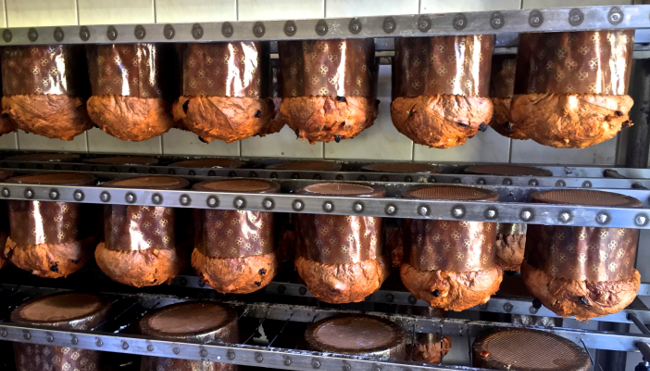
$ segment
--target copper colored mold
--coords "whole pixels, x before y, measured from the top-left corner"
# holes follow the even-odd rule
[[[508,329],[499,331],[486,335],[477,338],[472,346],[473,358],[473,366],[490,369],[517,371],[534,371],[538,370],[559,371],[587,371],[591,369],[591,362],[588,354],[584,349],[571,341],[548,332],[523,329]]]
[[[405,358],[405,336],[403,330],[393,322],[379,317],[367,315],[337,315],[319,321],[310,326],[305,333],[305,339],[310,350],[332,353],[378,357],[384,359],[392,359],[401,360]]]
[[[183,54],[183,85],[182,94],[186,96],[195,96],[200,95],[224,97],[242,97],[259,98],[268,97],[267,69],[269,56],[266,44],[259,42],[228,42],[226,43],[214,43],[186,44]]]
[[[440,36],[428,38],[423,37],[411,38],[396,38],[395,43],[396,53],[393,66],[393,97],[407,97],[445,95],[458,95],[472,97],[487,97],[489,91],[490,69],[494,37],[490,35],[464,35],[462,36]]]
[[[537,33],[521,34],[517,56],[515,87],[515,94],[542,94],[546,93],[567,94],[586,94],[625,95],[628,89],[634,42],[634,30],[604,30],[599,31],[564,32],[560,33]]]
[[[504,98],[511,97],[514,95],[514,91],[516,71],[516,56],[510,55],[495,55],[492,60],[489,97]]]
[[[382,218],[350,215],[304,214],[296,214],[297,254],[305,259],[326,264],[343,264],[378,259],[382,254],[383,237],[382,226]],[[326,195],[354,197],[385,197],[385,191],[383,187],[352,183],[316,183],[295,191],[297,194]]]
[[[311,40],[278,42],[281,66],[283,97],[314,96],[365,97],[374,98],[376,74],[374,56],[374,43],[372,39],[333,39],[329,40]]]

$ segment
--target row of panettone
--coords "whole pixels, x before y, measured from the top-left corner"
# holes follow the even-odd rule
[[[19,129],[53,138],[70,139],[95,125],[121,140],[140,141],[160,135],[174,127],[191,131],[207,142],[217,139],[232,142],[256,135],[276,133],[287,123],[298,137],[313,143],[352,138],[371,125],[377,116],[377,66],[372,39],[335,39],[279,42],[279,65],[271,66],[267,44],[260,42],[207,43],[182,45],[132,44],[88,46],[85,54],[82,46],[29,46],[4,48],[2,64],[4,132],[13,130],[12,121]],[[557,147],[582,148],[610,139],[623,127],[631,125],[628,114],[633,102],[627,93],[633,46],[633,30],[521,34],[517,57],[496,56],[492,69],[493,35],[440,36],[396,39],[393,72],[391,115],[396,128],[416,143],[438,148],[450,148],[464,143],[492,123],[498,132],[517,139],[532,139],[542,144]]]
[[[384,248],[383,218],[299,213],[292,215],[295,233],[281,222],[286,216],[259,211],[195,210],[191,219],[188,210],[148,206],[104,205],[103,239],[98,227],[100,211],[96,205],[22,200],[8,201],[10,227],[4,250],[7,259],[19,267],[45,277],[64,277],[82,267],[94,254],[99,267],[115,281],[138,287],[156,285],[171,281],[186,265],[193,246],[191,263],[202,281],[222,293],[249,293],[267,285],[275,277],[281,258],[294,258],[296,270],[316,298],[329,303],[359,302],[380,288],[390,272],[390,252],[402,250],[392,262],[399,267],[403,284],[414,296],[440,309],[461,311],[486,302],[500,287],[504,268],[515,269],[521,264],[522,276],[530,292],[549,308],[560,315],[586,319],[620,311],[634,299],[640,283],[639,273],[633,268],[639,231],[629,229],[528,225],[525,237],[519,225],[498,225],[494,223],[419,219],[401,221],[401,238],[389,238]],[[604,192],[566,189],[533,193],[530,202],[617,207],[641,207],[641,202],[630,197]],[[437,185],[412,188],[401,193],[403,198],[436,200],[497,201],[497,193],[482,188]],[[299,194],[372,198],[386,195],[383,187],[357,183],[315,183],[295,191]],[[195,184],[192,189],[209,192],[277,193],[280,189],[276,183],[259,179],[225,179]],[[182,189],[190,185],[185,179],[161,176],[147,176],[109,181],[102,186],[119,188]],[[13,177],[6,182],[62,185],[94,185],[94,177],[84,174],[59,173]]]
[[[424,342],[415,334],[409,342],[403,329],[392,321],[377,316],[360,314],[343,314],[321,319],[307,327],[302,336],[299,330],[284,333],[289,337],[286,347],[299,347],[313,351],[367,357],[371,359],[439,363],[451,347],[450,337],[422,332]],[[472,364],[476,367],[513,371],[536,370],[557,370],[588,371],[591,365],[589,356],[583,348],[568,340],[548,332],[523,329],[494,330],[476,338],[472,347]],[[189,301],[173,304],[153,311],[138,321],[138,333],[152,339],[180,342],[238,344],[244,338],[237,311],[228,305],[210,301]],[[69,292],[44,296],[21,305],[11,313],[11,322],[23,325],[53,328],[60,331],[71,330],[103,330],[103,326],[110,318],[111,301],[93,294]],[[14,343],[17,371],[35,371],[102,370],[106,365],[106,355],[94,350],[23,343]],[[203,361],[149,356],[141,356],[140,371],[238,371],[238,365],[212,362],[216,358],[208,354]],[[275,343],[275,347],[282,347],[283,339]]]

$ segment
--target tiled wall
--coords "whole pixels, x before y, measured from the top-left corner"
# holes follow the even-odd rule
[[[619,138],[582,150],[548,148],[529,141],[512,141],[491,130],[478,134],[463,146],[444,150],[432,149],[414,144],[395,130],[390,118],[390,67],[381,65],[379,81],[380,114],[374,125],[354,139],[335,143],[311,145],[296,139],[294,133],[288,128],[277,134],[261,138],[250,138],[237,143],[226,144],[222,142],[202,143],[195,135],[174,129],[160,137],[138,143],[122,142],[95,128],[69,142],[48,139],[23,132],[0,137],[0,148],[34,150],[147,153],[254,157],[258,156],[435,161],[457,161],[586,164],[616,164]],[[53,25],[218,21],[231,20],[261,20],[364,16],[482,10],[534,8],[564,6],[629,4],[632,0],[453,0],[191,0],[30,0],[1,0],[0,23],[10,27]]]

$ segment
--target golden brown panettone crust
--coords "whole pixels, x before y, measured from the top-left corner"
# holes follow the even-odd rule
[[[449,351],[452,345],[450,336],[443,336],[442,341],[420,342],[416,343],[412,350],[412,361],[416,362],[433,363],[437,363],[441,362],[441,357],[444,357]],[[410,355],[411,350],[411,346],[407,345],[407,354]]]
[[[634,102],[630,96],[626,95],[568,94],[527,94],[514,97],[511,106],[511,116],[518,130],[522,131],[526,136],[543,145],[559,148],[585,148],[613,138],[622,128],[632,126],[628,114]]]
[[[496,235],[495,252],[495,261],[502,267],[504,271],[520,271],[520,266],[524,259],[526,240],[526,233],[516,234],[508,234],[502,233]]]
[[[87,103],[88,114],[94,123],[101,129],[110,135],[125,141],[143,141],[163,134],[174,126],[174,121],[171,115],[171,104],[161,98],[144,98],[127,96],[107,95],[91,96]]]
[[[407,263],[402,263],[400,271],[403,284],[416,298],[426,301],[432,306],[446,310],[461,311],[468,309],[474,306],[486,303],[494,293],[498,291],[502,278],[503,271],[501,267],[497,266],[493,268],[476,271],[460,272],[435,270],[431,271],[423,271],[416,268]],[[433,295],[436,290],[438,296]]]
[[[517,127],[510,115],[511,107],[512,97],[499,98],[493,97],[491,99],[493,106],[493,117],[490,126],[501,135],[514,139],[523,140],[530,139]]]
[[[274,104],[269,98],[229,97],[207,96],[181,96],[174,104],[172,109],[174,120],[183,122],[181,127],[196,134],[207,143],[215,139],[219,139],[229,143],[244,139],[258,134],[274,115]]]
[[[598,317],[619,312],[627,307],[636,297],[640,283],[640,274],[636,269],[631,276],[621,280],[599,281],[578,281],[553,276],[530,266],[525,260],[521,266],[522,278],[526,286],[533,296],[540,300],[543,305],[555,313],[563,317],[575,316],[577,320],[588,320],[594,317]]]
[[[390,262],[388,256],[384,255],[375,260],[366,260],[358,263],[338,264],[325,264],[309,260],[299,256],[295,260],[296,269],[314,297],[328,303],[339,304],[363,301],[368,296],[378,290],[390,273]]]
[[[282,128],[286,125],[286,121],[283,116],[280,110],[281,106],[282,98],[271,98],[273,102],[274,106],[274,112],[272,117],[268,123],[262,127],[262,128],[257,134],[258,136],[263,137],[267,135],[273,134],[281,131]]]
[[[472,137],[480,130],[485,130],[491,121],[493,113],[493,106],[490,98],[478,97],[470,97],[454,95],[436,95],[434,96],[398,97],[391,102],[391,115],[393,123],[397,130],[418,144],[439,148],[449,148],[464,144],[468,138]]]
[[[84,99],[76,96],[45,94],[26,94],[24,95],[5,95],[2,99],[2,112],[10,117],[18,128],[27,132],[51,138],[70,141],[76,136],[93,127],[93,124],[88,115]]]
[[[37,276],[48,278],[55,278],[66,277],[75,272],[85,265],[92,257],[97,238],[96,236],[92,236],[83,240],[58,244],[39,244],[19,245],[12,240],[11,237],[7,237],[4,254],[11,262],[19,268],[28,271]]]
[[[202,282],[208,285],[217,291],[224,294],[245,294],[254,292],[268,285],[276,275],[279,268],[280,262],[275,252],[265,254],[234,258],[224,258],[210,257],[203,254],[198,249],[194,249],[192,256],[192,265],[196,271]]]
[[[299,138],[307,139],[312,144],[316,142],[330,142],[334,140],[349,139],[356,136],[365,129],[372,126],[377,115],[377,110],[374,98],[360,97],[345,97],[344,100],[337,97],[321,96],[305,96],[301,97],[288,97],[283,98],[280,111],[287,123],[296,133]]]
[[[123,284],[140,288],[141,287],[153,286],[171,282],[188,264],[188,258],[185,253],[188,249],[158,249],[152,248],[144,250],[128,251],[113,250],[106,248],[104,241],[97,246],[95,253],[95,259],[99,267],[107,276],[113,280]]]

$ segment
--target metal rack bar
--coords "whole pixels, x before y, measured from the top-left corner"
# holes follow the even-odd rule
[[[386,17],[375,17],[266,21],[211,22],[207,23],[75,26],[20,28],[8,28],[3,31],[2,45],[67,44],[110,44],[148,42],[198,42],[254,40],[286,40],[340,38],[372,38],[474,34],[500,34],[524,32],[549,32],[603,29],[649,29],[648,17],[650,6],[646,5],[609,6],[570,8],[532,9],[436,14],[399,15]]]
[[[55,201],[83,203],[132,205],[211,209],[248,210],[299,213],[345,215],[357,215],[400,218],[498,222],[507,223],[525,223],[558,225],[650,229],[650,209],[609,208],[589,206],[557,205],[514,202],[453,201],[441,200],[419,200],[395,198],[381,198],[363,199],[352,197],[338,197],[288,194],[251,194],[227,192],[202,192],[190,190],[172,191],[94,187],[82,187],[16,184],[12,183],[0,183],[0,199],[11,200]],[[624,190],[628,192],[648,192],[639,190]]]

